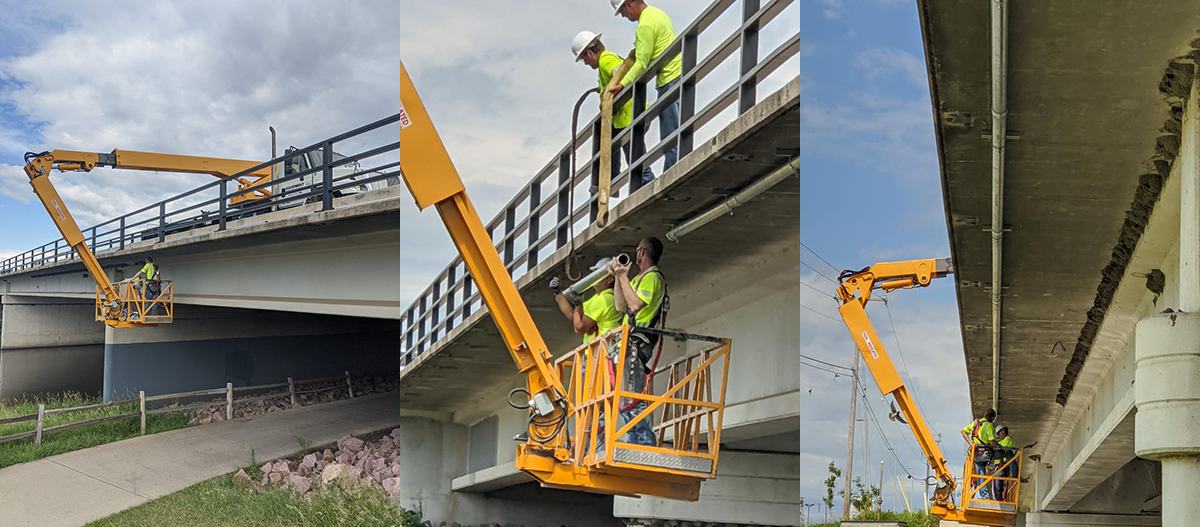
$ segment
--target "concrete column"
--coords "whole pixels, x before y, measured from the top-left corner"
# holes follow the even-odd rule
[[[92,301],[13,295],[3,296],[3,322],[0,326],[0,399],[12,399],[28,394],[74,391],[92,394],[99,393],[103,377],[104,325],[94,320],[94,306]]]
[[[1200,515],[1200,445],[1200,313],[1175,312],[1152,315],[1140,321],[1136,329],[1136,350],[1137,360],[1135,395],[1138,410],[1135,423],[1135,450],[1139,457],[1162,461],[1163,505],[1162,518],[1164,526],[1186,526]]]

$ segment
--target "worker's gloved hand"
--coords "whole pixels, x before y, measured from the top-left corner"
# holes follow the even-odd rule
[[[559,277],[555,276],[556,277],[552,277],[549,283],[549,288],[556,291],[558,290],[560,282]]]

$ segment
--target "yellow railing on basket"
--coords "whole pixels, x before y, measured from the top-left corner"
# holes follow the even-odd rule
[[[999,464],[989,461],[983,474],[975,471],[975,448],[970,446],[966,457],[962,490],[962,509],[972,512],[993,513],[991,512],[1015,513],[1019,495],[1023,451],[1017,448],[1005,449],[995,449],[994,453],[1007,452],[1011,457]],[[980,490],[986,487],[989,491],[989,499],[979,498]],[[999,476],[1006,473],[1015,473],[1015,476]]]
[[[627,376],[625,358],[630,327],[623,326],[609,331],[556,360],[556,366],[561,378],[568,381],[567,396],[574,410],[568,421],[572,454],[585,465],[600,470],[616,470],[634,468],[708,479],[716,476],[731,340],[671,331],[637,329],[658,334],[660,339],[703,343],[699,351],[688,353],[655,370],[646,383],[647,389],[642,393],[631,392],[623,381]],[[623,442],[619,439],[644,420],[651,423],[656,440],[654,446]],[[645,410],[626,423],[619,417],[620,409],[640,401],[647,403]],[[619,447],[626,455],[623,459],[614,452]]]
[[[173,322],[173,282],[165,280],[151,281],[129,279],[112,284],[119,298],[113,303],[106,299],[101,289],[97,286],[95,310],[96,320],[114,327],[136,327]],[[152,294],[153,282],[158,282],[158,295]]]

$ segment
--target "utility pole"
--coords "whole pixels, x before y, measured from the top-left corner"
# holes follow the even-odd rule
[[[930,510],[929,500],[928,496],[930,472],[930,465],[927,461],[926,465],[927,467],[927,474],[923,485],[924,503],[927,514]]]
[[[879,488],[878,486],[879,491],[877,501],[877,521],[881,521],[882,504],[883,500],[882,495],[882,486],[884,466],[884,462],[882,459],[880,463],[881,465],[880,471]]]
[[[854,434],[856,426],[856,406],[858,386],[858,376],[859,352],[855,345],[852,372],[852,386],[851,393],[849,425],[847,447],[847,453],[844,476],[845,481],[844,483],[843,520],[849,519],[851,492],[851,480],[854,442]]]

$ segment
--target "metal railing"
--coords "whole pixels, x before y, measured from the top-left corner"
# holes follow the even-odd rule
[[[630,326],[621,326],[613,329],[555,360],[556,371],[567,384],[567,396],[573,410],[561,427],[569,433],[572,455],[589,467],[629,468],[634,465],[646,465],[631,459],[652,460],[649,469],[709,478],[716,476],[731,347],[729,339],[667,331],[639,329],[658,333],[660,339],[692,340],[705,343],[705,349],[676,359],[648,376],[641,392],[631,385],[626,354],[637,352],[628,346]],[[637,444],[624,441],[626,434],[644,421],[654,433],[655,444]],[[639,403],[645,407],[628,421],[618,418],[618,412],[636,408]],[[654,393],[653,379],[668,374],[661,396]],[[528,432],[533,436],[535,427]]]
[[[738,116],[748,111],[758,102],[757,84],[799,53],[800,42],[798,30],[760,59],[759,32],[791,4],[793,0],[715,0],[685,29],[678,32],[678,38],[636,81],[624,89],[613,104],[618,108],[633,97],[634,118],[631,124],[612,137],[615,143],[625,144],[636,136],[644,138],[648,127],[671,103],[680,102],[680,127],[668,137],[643,149],[641,141],[633,141],[633,161],[612,180],[612,196],[627,195],[642,187],[641,178],[630,178],[663,156],[666,150],[677,146],[680,161],[693,150],[697,132],[736,102]],[[567,245],[571,226],[582,221],[595,222],[598,212],[595,191],[599,183],[600,121],[596,115],[576,135],[577,146],[585,148],[591,157],[578,159],[580,168],[572,175],[570,141],[512,198],[486,227],[514,280],[534,268],[544,257]],[[459,256],[455,257],[401,315],[401,368],[409,365],[478,309],[486,309]],[[709,101],[697,101],[697,85],[738,51],[736,79]],[[677,55],[682,55],[682,72],[677,84],[647,107],[647,83],[654,81],[658,71]],[[735,4],[741,7],[738,26],[730,33],[722,36],[704,32]],[[577,205],[570,203],[571,188],[587,181],[586,200]],[[699,58],[700,37],[720,39],[709,54]]]
[[[359,151],[344,158],[333,160],[334,145],[351,141],[371,141],[361,136],[399,122],[400,114],[396,114],[370,124],[290,152],[231,176],[220,179],[105,222],[82,230],[89,247],[97,255],[129,248],[141,242],[164,242],[167,236],[213,226],[217,232],[227,230],[229,222],[309,203],[320,204],[320,211],[333,210],[335,197],[344,193],[352,193],[375,182],[385,182],[398,176],[398,161],[381,163],[367,168],[361,168],[360,162],[377,162],[380,155],[398,150],[398,141]],[[0,261],[0,276],[65,262],[78,258],[72,246],[60,239]],[[238,180],[254,172],[274,165],[281,167],[277,176],[267,185],[237,190]],[[305,170],[287,174],[284,168],[287,162],[307,155],[311,152],[319,152],[322,163]],[[268,198],[237,206],[229,206],[232,198],[253,193],[257,190],[288,187],[284,192],[275,192]],[[334,177],[334,170],[347,166],[358,167],[351,172]]]

